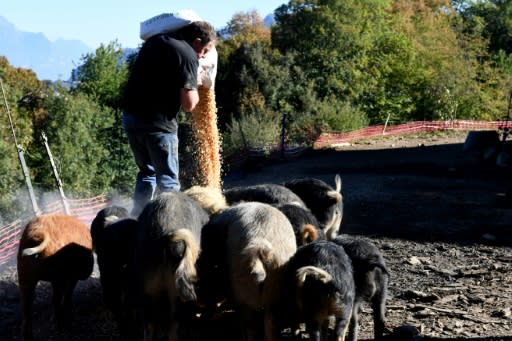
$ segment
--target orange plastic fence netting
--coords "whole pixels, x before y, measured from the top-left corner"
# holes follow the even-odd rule
[[[367,127],[359,130],[341,133],[337,132],[326,132],[321,134],[314,143],[314,148],[324,148],[337,143],[349,142],[360,139],[389,135],[403,135],[411,133],[415,133],[442,130],[494,130],[512,127],[512,123],[505,121],[479,121],[457,120],[451,121],[418,121],[392,126],[379,125]]]
[[[8,264],[16,257],[19,240],[24,227],[31,218],[32,220],[32,216],[28,216],[19,219],[7,225],[0,228],[0,271],[3,265]],[[91,198],[83,199],[67,199],[68,205],[70,210],[70,214],[78,218],[88,225],[92,222],[98,211],[107,206],[109,200],[105,194]],[[65,211],[61,201],[56,201],[45,205],[42,209],[42,213],[64,213]]]

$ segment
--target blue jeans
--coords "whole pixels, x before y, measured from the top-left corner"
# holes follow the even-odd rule
[[[126,132],[130,146],[134,156],[135,162],[139,170],[136,179],[135,189],[133,197],[134,205],[131,213],[135,218],[141,213],[144,207],[149,201],[153,199],[158,192],[180,191],[179,174],[178,139],[177,133],[172,133],[153,129],[145,122],[135,118],[124,112],[123,119],[123,126]]]

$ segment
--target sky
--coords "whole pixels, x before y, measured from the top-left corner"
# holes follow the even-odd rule
[[[80,1],[58,0],[1,0],[0,5],[0,15],[15,26],[18,30],[27,32],[42,33],[51,41],[61,38],[68,40],[79,40],[94,49],[104,44],[117,40],[123,48],[137,48],[142,41],[139,37],[140,23],[156,15],[190,9],[197,13],[202,19],[209,22],[217,29],[223,28],[235,13],[256,10],[264,17],[268,14],[273,13],[276,8],[289,1],[281,0],[256,0],[252,1],[238,0],[227,1],[203,0],[172,1],[154,0],[84,0]]]

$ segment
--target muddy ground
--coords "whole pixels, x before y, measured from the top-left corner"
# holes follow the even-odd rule
[[[412,135],[405,138],[389,137],[344,144],[325,150],[309,151],[294,159],[252,160],[243,169],[230,172],[224,179],[224,187],[270,182],[277,183],[297,177],[316,177],[333,185],[335,173],[342,176],[345,208],[342,233],[368,239],[379,246],[384,253],[391,275],[387,305],[388,340],[422,340],[512,340],[512,198],[506,193],[512,189],[512,167],[497,167],[493,155],[487,151],[465,150],[466,133]],[[98,276],[96,272],[89,280],[80,282],[74,296],[75,320],[71,332],[56,331],[52,324],[51,290],[45,282],[38,286],[34,313],[35,333],[42,340],[115,340],[117,333],[112,317],[102,304]],[[19,340],[20,313],[14,267],[7,267],[0,273],[0,340]],[[230,318],[203,326],[205,339],[237,340],[235,324]],[[365,305],[362,317],[361,341],[372,339],[371,309]],[[282,339],[291,339],[285,333]]]

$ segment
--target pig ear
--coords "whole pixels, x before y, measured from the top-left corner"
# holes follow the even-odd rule
[[[337,202],[335,203],[339,203],[340,202],[342,198],[341,194],[337,191],[332,190],[327,192],[327,197],[334,199]]]
[[[342,183],[341,178],[339,174],[336,174],[335,178],[335,182],[336,190],[338,193],[341,193],[341,185]]]

